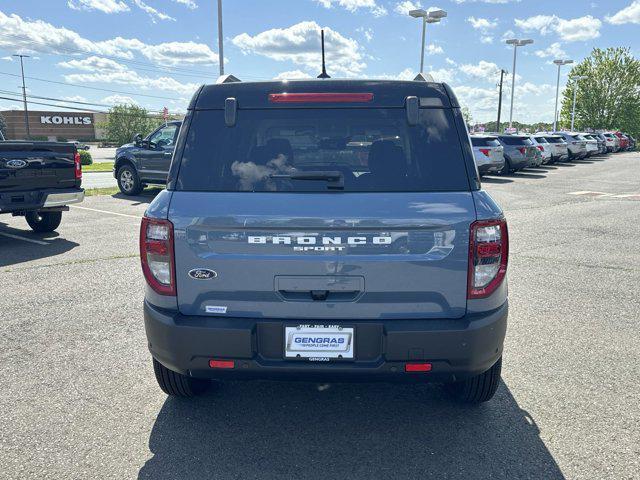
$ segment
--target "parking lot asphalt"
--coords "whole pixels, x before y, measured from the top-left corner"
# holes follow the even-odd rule
[[[224,383],[221,389],[194,400],[168,399],[156,385],[142,325],[143,281],[139,266],[137,239],[139,220],[153,194],[132,198],[104,196],[90,197],[64,215],[58,234],[42,235],[29,232],[23,219],[0,215],[0,445],[0,478],[92,478],[191,479],[307,478],[614,479],[640,478],[640,348],[637,341],[640,322],[640,251],[637,238],[640,213],[640,152],[532,169],[509,176],[487,178],[483,185],[505,210],[510,230],[510,322],[504,353],[503,382],[492,402],[472,408],[451,403],[437,386],[424,385],[283,383],[279,382]]]

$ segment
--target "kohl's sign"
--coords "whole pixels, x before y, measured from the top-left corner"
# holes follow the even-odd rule
[[[70,116],[54,115],[50,116],[40,115],[40,123],[43,124],[66,125],[92,125],[92,117],[88,116]]]

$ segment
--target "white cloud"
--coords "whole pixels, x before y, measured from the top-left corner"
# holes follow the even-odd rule
[[[153,23],[156,23],[157,20],[164,20],[175,21],[176,19],[162,12],[161,12],[147,4],[141,0],[132,0],[135,5],[139,8],[147,13],[150,17]]]
[[[590,15],[572,19],[563,19],[555,15],[537,15],[524,19],[515,19],[515,25],[526,32],[537,31],[542,35],[546,35],[550,33],[556,33],[563,41],[587,41],[599,37],[602,21]]]
[[[139,103],[134,99],[129,96],[117,94],[113,94],[104,98],[99,102],[112,105],[125,104],[129,104],[138,105]]]
[[[484,35],[480,37],[480,39],[481,43],[488,44],[489,44],[493,43],[494,39],[495,38],[489,35]]]
[[[80,95],[74,95],[72,96],[67,96],[61,97],[65,100],[76,102],[87,102],[87,99],[84,97]]]
[[[171,0],[174,1],[176,3],[181,4],[192,10],[198,8],[198,6],[195,2],[194,0]]]
[[[477,2],[480,3],[495,4],[499,4],[516,3],[522,1],[520,0],[452,0],[459,4],[466,3],[473,3]]]
[[[3,56],[5,57],[1,57],[0,60],[8,61],[12,61],[15,59],[11,56]]]
[[[360,27],[356,29],[356,31],[362,34],[369,43],[373,38],[373,30],[370,28]]]
[[[104,72],[123,71],[127,70],[127,67],[113,60],[106,58],[94,56],[83,59],[74,59],[58,63],[58,66],[69,69],[73,69],[92,72]]]
[[[0,48],[28,53],[59,54],[67,55],[74,52],[101,55],[115,56],[127,59],[133,59],[136,53],[145,57],[156,64],[170,66],[183,64],[194,65],[207,65],[218,63],[218,55],[212,51],[206,44],[190,42],[170,42],[152,45],[143,42],[137,39],[128,39],[120,37],[98,42],[94,42],[83,37],[71,30],[61,27],[57,27],[41,20],[23,20],[18,14],[6,15],[0,11]]]
[[[75,10],[85,10],[89,11],[94,10],[109,14],[125,12],[130,10],[129,6],[121,0],[68,0],[67,3],[68,7]]]
[[[444,51],[442,47],[438,45],[430,44],[428,44],[426,49],[428,54],[432,55],[436,54],[440,54],[444,53]]]
[[[300,70],[293,70],[291,71],[286,71],[279,74],[274,77],[274,80],[284,80],[305,79],[309,79],[313,77],[311,75]]]
[[[326,8],[331,8],[335,5],[337,5],[352,13],[353,13],[360,9],[368,9],[375,17],[383,16],[387,14],[386,8],[376,2],[376,0],[315,0],[321,5]]]
[[[566,52],[561,48],[561,44],[558,42],[556,42],[551,44],[548,48],[540,50],[534,52],[535,55],[541,58],[547,58],[551,57],[555,59],[562,58],[566,56]]]
[[[496,28],[498,24],[497,20],[492,21],[488,19],[480,17],[476,18],[472,16],[465,20],[470,23],[473,28],[480,30],[484,32],[488,31],[488,30]]]
[[[456,64],[458,63],[448,57],[445,60],[447,64],[454,66],[458,65]]]
[[[233,38],[232,43],[241,49],[243,53],[261,55],[277,61],[289,61],[295,64],[319,71],[321,66],[320,27],[315,21],[304,21],[286,28],[278,28],[265,31],[252,36],[247,33],[243,33]],[[329,27],[325,27],[325,39],[326,61],[328,71],[353,77],[363,71],[366,66],[363,60],[362,49],[356,40],[345,37]]]
[[[640,0],[635,0],[629,5],[616,13],[612,16],[607,16],[606,21],[612,24],[618,25],[623,24],[631,23],[636,24],[640,24]]]
[[[500,72],[500,68],[494,63],[482,60],[477,64],[463,64],[459,66],[459,70],[469,76],[474,78],[487,80],[491,82],[495,82],[495,78]]]
[[[414,2],[407,0],[396,3],[394,10],[395,12],[402,15],[408,15],[409,11],[418,9],[422,8],[420,2]]]

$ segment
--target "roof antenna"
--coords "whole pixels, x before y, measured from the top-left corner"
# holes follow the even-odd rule
[[[321,33],[321,37],[322,59],[322,73],[316,78],[321,78],[323,79],[328,78],[332,78],[327,74],[325,64],[325,50],[324,35],[324,31],[322,28]]]

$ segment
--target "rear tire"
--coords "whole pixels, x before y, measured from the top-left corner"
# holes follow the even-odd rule
[[[462,381],[455,382],[447,385],[449,391],[457,400],[470,404],[477,404],[489,401],[494,395],[500,383],[501,375],[502,357],[500,357],[496,363],[488,370],[481,374]]]
[[[138,175],[136,170],[130,165],[126,164],[118,169],[117,178],[118,187],[123,194],[129,196],[134,196],[139,194],[142,192],[143,186]]]
[[[506,157],[505,158],[505,162],[503,167],[499,173],[501,175],[507,175],[511,173],[512,173],[512,165],[510,160]]]
[[[62,211],[46,211],[42,212],[32,211],[26,212],[25,218],[28,224],[35,232],[44,233],[52,232],[57,229],[61,222],[62,216]]]
[[[211,385],[211,381],[204,379],[200,379],[186,376],[173,371],[165,367],[153,358],[153,364],[155,376],[159,386],[167,395],[186,398],[190,398],[201,394],[207,391]]]

